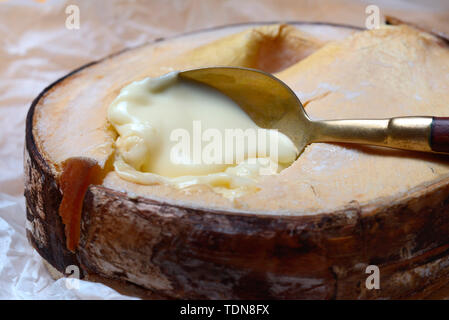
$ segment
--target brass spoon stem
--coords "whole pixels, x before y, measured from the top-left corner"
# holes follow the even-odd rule
[[[312,121],[311,126],[312,131],[311,138],[311,142],[334,142],[366,144],[389,147],[407,150],[424,151],[431,151],[430,140],[432,117],[398,117],[389,119],[359,119]]]

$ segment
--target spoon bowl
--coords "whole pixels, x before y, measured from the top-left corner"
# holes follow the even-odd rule
[[[312,123],[305,111],[300,101],[292,90],[283,82],[274,76],[268,73],[254,69],[231,67],[209,67],[184,71],[179,73],[179,77],[183,79],[192,80],[207,85],[216,89],[230,98],[245,111],[248,115],[259,127],[267,129],[276,129],[290,138],[293,142],[300,153],[311,140]]]

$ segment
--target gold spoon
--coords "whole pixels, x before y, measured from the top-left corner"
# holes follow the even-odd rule
[[[183,71],[178,74],[180,78],[199,82],[214,88],[226,95],[237,103],[259,127],[270,129],[277,129],[289,137],[295,143],[300,155],[308,144],[315,142],[334,142],[366,144],[408,150],[443,153],[449,153],[449,118],[433,117],[427,116],[399,117],[387,119],[358,119],[336,120],[311,120],[306,113],[302,104],[295,94],[285,83],[268,73],[253,69],[234,67],[208,67]]]

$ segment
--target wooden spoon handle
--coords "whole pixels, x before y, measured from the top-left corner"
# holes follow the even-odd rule
[[[449,153],[449,117],[433,117],[431,128],[430,144],[432,151],[436,152],[440,152]]]

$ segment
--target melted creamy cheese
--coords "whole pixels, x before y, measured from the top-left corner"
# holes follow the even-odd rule
[[[108,110],[108,119],[119,134],[116,143],[115,171],[124,179],[142,184],[154,184],[168,182],[181,188],[197,184],[206,184],[226,197],[233,198],[251,190],[257,190],[256,183],[259,175],[275,174],[295,161],[298,153],[293,143],[288,137],[277,131],[259,128],[242,109],[229,98],[212,88],[185,80],[179,80],[176,72],[157,78],[148,78],[134,82],[123,88]]]

